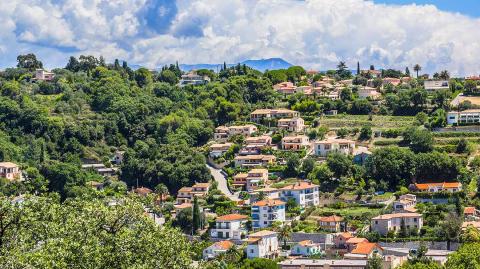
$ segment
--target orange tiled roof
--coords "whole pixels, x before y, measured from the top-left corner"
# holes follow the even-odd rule
[[[321,217],[320,216],[319,221],[328,222],[340,222],[344,220],[344,218],[339,216],[334,215],[332,216]]]
[[[355,248],[353,249],[351,253],[354,254],[360,254],[369,255],[376,248],[383,249],[375,243],[366,242],[362,242],[358,244],[357,244]]]
[[[237,214],[227,214],[229,215],[224,215],[216,218],[216,221],[228,221],[243,220],[248,218],[248,216]]]
[[[191,187],[183,187],[177,192],[187,193],[192,192],[193,188]]]
[[[388,214],[380,215],[376,217],[372,218],[372,220],[376,220],[389,219],[396,218],[413,217],[417,217],[417,218],[422,216],[421,214],[415,213],[394,213],[392,214]]]
[[[435,187],[450,188],[457,188],[461,187],[461,183],[459,182],[440,182],[436,183],[416,183],[415,186],[420,190],[427,190],[431,187]]]
[[[149,194],[153,192],[151,189],[144,187],[139,187],[141,188],[137,188],[133,191],[136,193],[141,195],[145,195]]]
[[[465,207],[464,210],[464,214],[474,214],[476,209],[475,207]]]
[[[346,243],[351,244],[356,244],[364,242],[368,242],[369,241],[365,238],[355,237],[351,237],[353,238],[349,238],[346,242]]]
[[[266,230],[263,230],[259,231],[255,233],[250,234],[249,236],[250,238],[253,237],[261,237],[277,234],[277,233],[272,231]]]
[[[292,185],[291,185],[286,186],[280,189],[284,190],[301,190],[308,189],[316,187],[318,187],[318,185],[313,184],[310,182],[300,181],[302,182],[298,182]]]
[[[226,241],[220,241],[215,243],[214,245],[222,249],[227,250],[231,248],[234,244],[230,241],[224,240]]]
[[[193,185],[193,187],[206,188],[210,187],[210,183],[195,183],[197,184]]]
[[[353,235],[349,232],[342,232],[344,233],[340,233],[339,236],[341,236],[347,239],[348,241],[348,239],[353,237]]]
[[[306,240],[298,242],[299,245],[303,246],[307,246],[313,244],[313,241],[311,240]]]
[[[280,200],[274,199],[266,199],[264,200],[255,202],[253,205],[254,206],[275,206],[282,205],[286,204],[286,203]]]

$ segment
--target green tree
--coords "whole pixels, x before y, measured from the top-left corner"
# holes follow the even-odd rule
[[[171,85],[174,85],[178,83],[178,78],[175,74],[175,73],[170,70],[165,70],[160,73],[158,80],[162,82],[165,82]]]
[[[159,183],[155,188],[155,194],[157,194],[161,203],[163,202],[163,198],[164,196],[169,194],[169,192],[167,186],[163,183]]]
[[[286,249],[287,245],[287,240],[289,240],[291,238],[292,228],[290,225],[286,225],[284,224],[278,231],[278,239],[283,242],[283,249]]]
[[[450,255],[445,265],[445,268],[458,269],[476,268],[480,268],[480,243],[468,243],[461,246],[457,251]]]
[[[415,64],[417,65],[414,65],[414,71],[416,72],[417,78],[419,77],[419,73],[422,69],[422,68],[419,64]]]
[[[368,259],[366,269],[383,269],[383,261],[382,257],[376,254],[373,255],[373,256]]]
[[[255,259],[251,259],[245,260],[243,264],[240,268],[241,269],[278,269],[278,266],[276,262],[272,260],[268,259],[258,258],[253,258]]]
[[[197,197],[194,197],[193,212],[192,219],[192,223],[193,233],[196,234],[198,230],[202,228],[201,225],[201,215]]]
[[[360,140],[370,140],[372,136],[372,130],[370,126],[363,126],[361,129],[359,137]]]
[[[43,66],[42,62],[38,60],[35,54],[31,53],[29,53],[29,54],[17,56],[17,67],[19,68],[23,68],[27,69],[31,71],[34,71],[35,69],[39,69],[43,68]]]
[[[144,68],[139,68],[139,69],[135,71],[135,79],[139,87],[145,87],[151,84],[153,80],[152,81],[152,76],[150,71],[148,69]]]
[[[423,152],[428,152],[433,150],[433,143],[434,141],[432,133],[428,130],[414,127],[411,127],[405,131],[403,135],[403,139],[402,143],[409,146],[411,150],[416,153]]]

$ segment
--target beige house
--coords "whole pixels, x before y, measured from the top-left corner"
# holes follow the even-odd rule
[[[393,202],[393,207],[394,211],[399,212],[414,212],[416,211],[415,207],[417,203],[416,196],[412,194],[406,194],[401,196],[400,196],[399,200]]]
[[[0,162],[0,177],[3,177],[11,181],[16,180],[21,180],[21,172],[17,164],[10,162]]]
[[[236,156],[234,159],[235,166],[249,167],[260,166],[265,166],[274,164],[276,160],[276,157],[272,155],[248,155],[246,156]]]
[[[229,150],[233,145],[233,143],[224,143],[222,144],[212,144],[210,147],[210,151],[209,155],[212,157],[217,158],[221,156]]]
[[[280,108],[278,109],[258,109],[254,111],[250,114],[251,120],[255,122],[259,122],[264,119],[273,119],[290,118],[299,117],[300,113],[299,112],[287,109]]]
[[[335,215],[331,216],[319,217],[317,220],[318,226],[322,229],[326,231],[333,232],[340,232],[346,228],[345,225],[346,224],[343,218],[343,217],[337,216]]]
[[[325,157],[331,152],[339,152],[348,155],[352,155],[355,148],[355,141],[350,140],[346,139],[328,138],[321,141],[317,141],[313,142],[314,150],[314,154],[318,156]]]
[[[281,143],[282,149],[285,150],[291,150],[298,151],[310,147],[309,139],[308,136],[302,135],[299,135],[295,136],[289,136],[282,138]]]
[[[210,183],[197,183],[190,187],[183,187],[178,191],[177,196],[177,204],[189,203],[193,202],[194,197],[205,197],[208,193],[210,187]]]
[[[294,94],[296,91],[297,87],[291,82],[282,82],[273,86],[273,89],[282,94],[287,94],[285,95]]]
[[[52,81],[54,79],[55,75],[54,73],[46,71],[47,70],[41,69],[36,69],[35,75],[35,79],[41,81]]]
[[[405,225],[406,230],[409,231],[413,229],[417,230],[417,232],[422,228],[423,224],[423,219],[421,214],[415,213],[394,213],[392,214],[388,214],[382,215],[372,218],[371,223],[371,227],[372,231],[378,232],[382,235],[386,235],[390,231],[398,232],[402,229],[402,225]]]
[[[253,137],[249,137],[245,139],[245,142],[247,146],[251,146],[253,145],[261,147],[266,147],[271,145],[272,139],[271,137],[266,135],[261,135],[263,136]]]
[[[299,117],[294,117],[296,118],[292,118],[282,119],[278,120],[277,125],[278,129],[283,130],[285,130],[289,132],[302,132],[305,128],[304,121],[303,119]]]
[[[258,131],[258,129],[255,125],[249,124],[248,125],[230,126],[228,127],[224,126],[220,126],[215,129],[214,135],[214,139],[220,141],[224,141],[231,137],[235,135],[242,135],[246,137],[250,136],[254,133]]]
[[[266,169],[252,169],[247,173],[240,173],[236,175],[233,177],[234,181],[233,185],[240,186],[245,186],[247,191],[251,192],[252,191],[259,188],[263,187],[268,180],[268,170]]]

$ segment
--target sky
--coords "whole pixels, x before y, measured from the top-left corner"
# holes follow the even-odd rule
[[[350,68],[355,69],[358,60],[365,70],[372,64],[379,68],[392,68],[403,69],[420,63],[424,72],[430,73],[448,69],[454,76],[480,74],[480,0],[425,0],[419,1],[395,0],[174,0],[2,0],[0,6],[0,68],[16,65],[16,55],[34,52],[47,68],[64,67],[69,56],[89,55],[104,56],[109,63],[117,58],[135,64],[153,68],[177,61],[181,63],[234,63],[249,59],[257,59],[279,57],[293,64],[301,65],[309,69],[322,70],[334,68],[339,61],[345,61]]]

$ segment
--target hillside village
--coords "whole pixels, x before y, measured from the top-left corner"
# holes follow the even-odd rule
[[[318,268],[401,268],[413,263],[431,264],[432,268],[449,268],[454,257],[463,251],[464,243],[480,242],[480,198],[478,188],[480,121],[480,77],[452,78],[446,70],[430,75],[422,73],[419,65],[403,70],[367,68],[351,72],[343,61],[333,70],[321,72],[297,66],[262,73],[243,65],[225,66],[218,72],[204,69],[182,72],[175,63],[158,71],[141,68],[133,71],[126,63],[107,64],[89,55],[78,60],[72,57],[66,67],[48,72],[38,66],[29,69],[19,57],[19,66],[1,71],[2,141],[0,170],[2,194],[14,204],[28,203],[31,195],[45,195],[55,191],[62,201],[78,199],[106,201],[107,207],[114,207],[131,198],[141,203],[145,216],[161,229],[177,228],[186,242],[195,247],[192,263],[199,268],[240,268],[241,264],[252,262],[274,263],[275,268],[289,269]],[[29,101],[38,116],[27,115]],[[14,139],[12,135],[22,133],[22,138]]]

